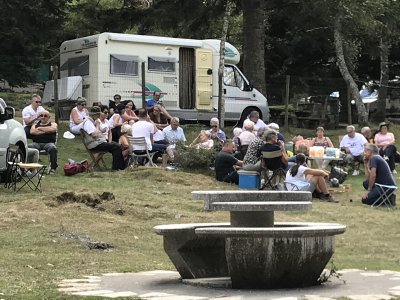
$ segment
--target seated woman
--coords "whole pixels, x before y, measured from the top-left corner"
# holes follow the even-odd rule
[[[379,132],[375,135],[374,139],[375,141],[375,145],[377,145],[379,149],[379,154],[388,162],[390,169],[393,174],[396,174],[397,172],[395,169],[395,155],[397,150],[395,146],[395,139],[394,134],[388,131],[389,129],[389,124],[385,122],[383,122],[379,124]]]
[[[167,117],[163,114],[161,112],[161,108],[159,105],[155,105],[153,108],[153,109],[149,114],[150,120],[154,123],[158,130],[162,130],[165,128],[169,125]]]
[[[133,102],[134,101],[127,101],[125,107],[125,111],[123,115],[122,116],[124,122],[128,122],[127,123],[132,125],[134,123],[139,120],[139,119],[135,113],[136,108]]]
[[[322,127],[317,127],[316,132],[316,137],[311,140],[309,144],[310,147],[315,146],[321,146],[325,148],[330,147],[334,147],[332,142],[329,137],[325,137],[324,134],[324,128]]]
[[[226,136],[224,132],[219,128],[219,122],[218,118],[212,118],[210,121],[210,127],[211,125],[210,131],[210,135],[211,139],[215,140],[217,145],[220,147],[224,146],[223,145],[226,140]]]
[[[77,101],[76,106],[71,110],[70,117],[70,129],[69,131],[74,134],[79,134],[81,129],[83,128],[84,121],[87,116],[88,118],[88,112],[86,108],[86,99],[81,97],[79,97]]]
[[[107,117],[109,112],[107,106],[100,106],[101,112],[99,118],[98,117],[95,121],[96,129],[100,132],[101,132],[108,142],[111,142],[112,140],[111,132]]]
[[[131,153],[132,151],[132,147],[129,141],[129,137],[132,133],[132,129],[131,125],[127,124],[123,124],[121,127],[121,134],[119,139],[119,143],[121,146],[123,156],[125,160],[126,161]]]
[[[205,130],[201,130],[201,131],[197,137],[195,139],[189,146],[189,147],[193,147],[197,149],[213,149],[214,143],[212,139],[210,137],[210,132]]]
[[[112,137],[112,141],[117,142],[118,142],[121,131],[121,127],[124,122],[123,118],[122,117],[125,111],[125,105],[121,103],[116,106],[114,114],[112,116],[109,120],[109,125],[111,129]]]
[[[296,165],[295,165],[289,169],[286,175],[286,182],[296,185],[296,182],[301,181],[305,181],[311,184],[309,190],[312,193],[315,189],[315,193],[321,200],[325,200],[329,202],[336,202],[335,198],[328,192],[326,183],[325,179],[327,179],[329,175],[326,171],[317,169],[312,169],[305,166],[304,165],[306,161],[306,156],[302,153],[298,153],[296,156]]]

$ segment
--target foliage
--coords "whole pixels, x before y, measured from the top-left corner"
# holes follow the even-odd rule
[[[191,147],[185,147],[181,145],[177,145],[177,151],[175,156],[174,161],[176,165],[179,169],[190,171],[201,170],[210,170],[211,165],[212,166],[215,159],[215,154],[216,154],[214,150],[204,149],[198,149]]]
[[[30,1],[16,0],[11,1],[7,0],[0,2],[0,27],[2,28],[0,35],[2,42],[0,46],[0,57],[2,62],[0,65],[0,78],[8,81],[11,86],[22,85],[34,81],[35,73],[44,61],[46,57],[48,58],[54,55],[53,49],[56,48],[58,54],[58,49],[60,42],[59,38],[62,32],[60,29],[64,20],[65,10],[70,0],[37,0],[33,6]]]

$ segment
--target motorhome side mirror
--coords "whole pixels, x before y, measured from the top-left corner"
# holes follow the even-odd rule
[[[208,69],[207,71],[207,75],[212,75],[213,72],[212,69]]]
[[[252,83],[249,83],[248,85],[248,89],[249,91],[253,91],[254,87],[253,87]]]

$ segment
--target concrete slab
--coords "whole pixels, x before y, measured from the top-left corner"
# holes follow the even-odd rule
[[[222,288],[212,288],[199,285],[190,285],[182,283],[178,272],[159,270],[135,273],[115,273],[99,276],[100,282],[87,282],[86,288],[84,283],[85,279],[71,280],[64,280],[60,282],[60,291],[69,294],[85,296],[100,296],[112,298],[123,296],[136,296],[143,299],[160,300],[201,300],[205,299],[248,300],[258,299],[273,300],[327,300],[345,296],[351,299],[373,300],[384,299],[389,299],[393,296],[399,295],[399,282],[392,279],[400,277],[400,272],[386,270],[369,272],[364,270],[349,269],[342,271],[340,279],[334,277],[322,285],[298,289],[262,290],[238,290],[227,288],[226,282],[228,278],[220,279]]]

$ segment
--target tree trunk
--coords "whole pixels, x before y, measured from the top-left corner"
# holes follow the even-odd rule
[[[264,60],[265,50],[265,0],[242,0],[241,2],[243,13],[243,68],[244,72],[255,88],[257,88],[262,94],[266,95],[265,64]]]
[[[227,36],[229,21],[233,4],[232,0],[227,0],[226,4],[222,33],[220,45],[220,55],[218,75],[219,92],[218,99],[218,116],[220,123],[220,128],[224,128],[225,105],[225,99],[223,93],[223,80],[224,62],[225,48],[225,44]]]
[[[348,69],[345,59],[343,45],[343,38],[341,34],[341,18],[339,14],[335,19],[334,34],[334,39],[336,54],[337,64],[341,74],[346,84],[351,96],[347,101],[355,100],[355,102],[358,114],[358,124],[364,124],[368,123],[368,113],[362,100],[359,94],[358,87]]]
[[[373,121],[379,122],[383,121],[386,117],[386,111],[387,89],[389,77],[389,62],[388,64],[389,56],[390,44],[388,40],[387,35],[383,34],[380,41],[380,72],[381,70],[380,77],[380,83],[379,94],[376,113],[372,115]]]

